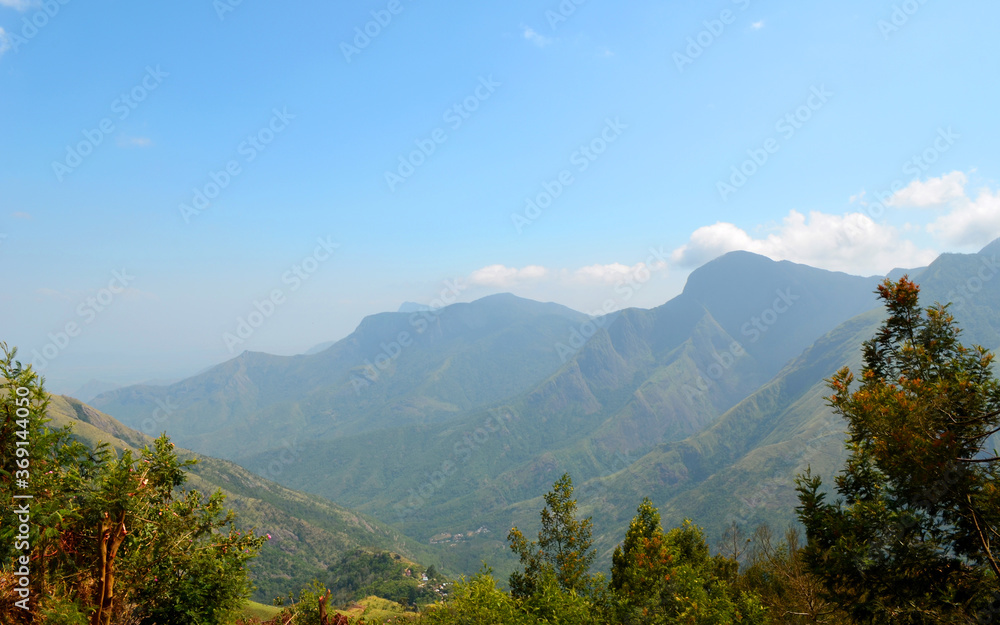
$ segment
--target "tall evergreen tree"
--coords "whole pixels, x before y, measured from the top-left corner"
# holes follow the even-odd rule
[[[960,331],[946,305],[918,308],[919,287],[905,277],[896,282],[887,279],[877,291],[889,314],[876,336],[863,344],[864,365],[859,385],[846,367],[830,379],[832,408],[847,420],[849,459],[835,481],[840,500],[828,504],[820,479],[808,472],[797,480],[800,497],[799,516],[807,530],[806,560],[812,572],[823,581],[829,597],[862,623],[974,622],[999,616],[990,612],[1000,576],[996,554],[1000,528],[1000,497],[997,455],[987,449],[989,437],[1000,430],[1000,385],[992,374],[993,355],[977,345],[968,349],[959,342]]]

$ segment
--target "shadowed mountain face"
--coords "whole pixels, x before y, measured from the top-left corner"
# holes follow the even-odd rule
[[[365,318],[354,333],[318,354],[285,357],[247,352],[204,373],[166,387],[132,386],[95,397],[94,405],[115,415],[127,424],[151,434],[166,429],[188,448],[232,458],[239,454],[287,445],[299,438],[320,439],[411,424],[441,422],[469,410],[484,407],[525,390],[557,369],[561,362],[553,346],[588,317],[556,304],[545,304],[500,294],[468,304],[456,304],[440,310],[377,314]]]
[[[513,523],[529,528],[536,524],[541,495],[565,471],[572,473],[583,510],[595,516],[598,544],[607,556],[642,496],[651,495],[669,525],[691,516],[716,536],[729,521],[789,523],[795,511],[793,476],[808,465],[831,477],[842,463],[842,424],[827,408],[825,380],[843,365],[859,366],[861,342],[871,337],[882,318],[874,292],[881,278],[849,276],[737,251],[693,271],[682,294],[654,310],[629,309],[596,320],[557,306],[502,295],[433,312],[389,313],[367,317],[355,333],[318,355],[283,358],[249,353],[167,389],[125,388],[98,398],[95,403],[134,420],[147,419],[160,402],[172,411],[163,427],[189,438],[197,448],[224,454],[254,471],[265,472],[291,450],[299,461],[279,477],[283,484],[323,495],[391,523],[420,540],[485,526],[492,537],[464,541],[448,549],[453,567],[473,571],[485,556],[502,571],[507,553],[501,536]],[[911,275],[922,284],[924,304],[949,300],[967,341],[1000,347],[1000,273],[995,243],[976,255],[946,255]],[[416,333],[415,320],[427,319],[426,330]],[[413,340],[403,347],[403,331]]]

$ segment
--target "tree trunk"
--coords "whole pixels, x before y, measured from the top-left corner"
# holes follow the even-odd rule
[[[329,622],[327,614],[327,602],[332,592],[328,589],[326,592],[326,594],[318,599],[319,607],[320,625],[329,625]]]
[[[121,519],[113,525],[107,517],[100,524],[100,550],[99,591],[97,609],[92,616],[91,625],[110,625],[112,613],[114,594],[114,563],[117,552],[126,535],[126,529],[124,524],[125,514],[123,513]]]

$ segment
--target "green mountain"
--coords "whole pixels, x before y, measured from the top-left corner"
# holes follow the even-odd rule
[[[859,367],[861,343],[872,336],[882,317],[873,291],[881,278],[850,276],[737,251],[693,271],[682,294],[654,310],[629,309],[597,320],[554,305],[498,296],[433,312],[434,322],[355,392],[351,381],[364,374],[363,355],[385,347],[422,312],[388,313],[367,318],[354,334],[317,355],[283,358],[249,353],[166,389],[124,388],[96,399],[97,404],[138,423],[171,412],[158,429],[177,430],[205,450],[217,449],[250,470],[378,518],[428,547],[441,548],[439,561],[447,570],[473,572],[485,558],[502,574],[512,566],[505,533],[514,523],[529,533],[537,527],[542,495],[565,470],[573,475],[582,511],[594,515],[597,544],[605,563],[640,499],[650,495],[670,526],[690,516],[716,538],[731,521],[750,529],[762,520],[781,526],[794,519],[794,476],[809,466],[831,480],[843,461],[842,425],[827,407],[825,379],[842,366]],[[968,341],[1000,348],[1000,269],[997,242],[975,255],[944,255],[927,267],[909,272],[922,284],[924,303],[949,300]]]
[[[454,304],[443,309],[373,315],[365,318],[354,333],[319,353],[285,357],[246,352],[199,375],[165,387],[133,386],[99,395],[92,405],[118,417],[123,423],[151,434],[167,429],[184,447],[230,459],[249,452],[297,444],[298,440],[327,439],[384,428],[445,421],[457,415],[489,405],[527,389],[559,368],[560,360],[552,346],[588,317],[557,304],[544,304],[507,295],[496,295],[466,304]]]
[[[695,435],[778,373],[782,364],[839,323],[875,306],[873,291],[878,280],[834,273],[745,253],[733,253],[694,271],[683,294],[654,310],[628,309],[613,317],[586,322],[566,335],[554,350],[573,349],[575,337],[589,337],[578,350],[569,354],[561,367],[532,388],[493,407],[439,423],[424,423],[329,439],[314,438],[299,445],[303,460],[299,469],[281,477],[285,484],[320,494],[394,524],[420,540],[430,541],[438,536],[462,534],[461,542],[450,541],[448,566],[473,571],[484,556],[493,562],[507,558],[504,536],[512,523],[534,523],[541,505],[537,499],[563,471],[570,471],[579,484],[608,474],[661,444]],[[252,470],[263,471],[278,453],[267,451],[237,456],[238,461]],[[490,531],[467,538],[470,528]]]
[[[780,528],[794,521],[797,502],[793,477],[810,467],[830,485],[846,456],[843,444],[844,423],[825,404],[829,392],[825,380],[843,366],[861,370],[861,343],[874,335],[882,319],[882,310],[873,310],[852,318],[818,340],[770,381],[724,414],[720,419],[703,431],[683,441],[662,444],[626,468],[588,485],[601,495],[583,503],[584,511],[621,528],[627,524],[636,502],[649,495],[661,510],[664,525],[674,525],[689,517],[704,525],[710,536],[718,537],[733,521],[747,530],[764,521]],[[963,332],[963,341],[996,350],[1000,345],[1000,280],[993,280],[1000,272],[1000,241],[973,255],[945,254],[913,277],[921,286],[922,304],[953,302],[950,308]],[[606,558],[615,545],[607,534],[599,544]]]
[[[178,448],[178,456],[183,460],[194,458],[198,463],[189,468],[189,478],[184,488],[210,493],[220,489],[226,494],[226,505],[237,512],[237,525],[245,530],[255,526],[258,536],[269,533],[271,537],[252,566],[252,577],[257,588],[253,599],[269,604],[275,597],[297,592],[316,578],[322,581],[336,573],[330,568],[347,556],[362,550],[385,550],[424,562],[438,562],[433,549],[403,535],[397,530],[366,515],[357,513],[317,496],[294,491],[252,473],[232,463]],[[120,450],[152,446],[152,438],[123,425],[113,418],[75,399],[63,396],[53,396],[49,411],[50,427],[72,426],[74,437],[93,447],[101,440]]]

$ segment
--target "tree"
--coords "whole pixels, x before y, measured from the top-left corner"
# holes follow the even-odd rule
[[[166,434],[155,440],[152,448],[118,453],[102,442],[93,450],[72,439],[69,428],[52,431],[45,427],[48,398],[36,373],[15,360],[16,352],[1,344],[0,367],[0,503],[4,503],[0,527],[0,579],[15,555],[30,561],[34,613],[45,623],[89,621],[92,625],[107,625],[113,622],[176,624],[224,622],[245,600],[251,590],[245,563],[256,555],[265,539],[233,529],[234,514],[224,509],[224,497],[220,490],[205,500],[199,491],[180,491],[187,478],[184,469],[195,461],[180,462]],[[16,492],[32,494],[28,555],[11,552],[19,525],[8,520]],[[21,466],[13,462],[17,457],[27,461]]]
[[[839,500],[828,504],[820,478],[808,472],[798,478],[799,514],[809,539],[804,555],[811,572],[823,581],[827,595],[859,621],[874,623],[972,622],[987,615],[1000,577],[995,544],[1000,537],[1000,496],[996,453],[986,453],[987,440],[1000,429],[1000,385],[992,374],[993,355],[977,345],[969,349],[959,342],[960,331],[946,305],[918,308],[919,287],[905,276],[897,282],[886,280],[877,290],[889,314],[876,335],[863,345],[864,364],[859,386],[848,368],[841,369],[829,380],[832,408],[847,420],[849,458],[835,482]]]
[[[737,584],[740,588],[757,594],[776,621],[788,624],[823,623],[832,624],[846,622],[840,610],[822,598],[823,588],[819,580],[808,571],[804,561],[799,529],[789,527],[782,540],[776,542],[771,530],[767,525],[761,525],[755,530],[747,551],[745,565],[738,578]]]
[[[648,499],[644,499],[630,525],[624,541],[613,553],[611,590],[618,595],[619,602],[615,616],[617,621],[628,624],[645,624],[690,623],[709,625],[737,622],[746,623],[766,623],[766,612],[757,595],[732,587],[727,578],[734,576],[738,566],[735,561],[721,556],[711,556],[702,531],[689,520],[665,534],[660,526],[660,514]]]
[[[561,589],[580,593],[586,590],[590,580],[588,570],[596,554],[592,551],[592,523],[590,517],[579,522],[576,518],[576,500],[572,498],[573,489],[571,477],[567,473],[554,483],[552,490],[544,496],[546,505],[541,514],[542,526],[537,541],[528,542],[517,527],[512,528],[508,535],[511,550],[518,554],[525,571],[512,573],[509,581],[512,594],[516,597],[523,598],[534,594],[546,568],[551,568]]]

